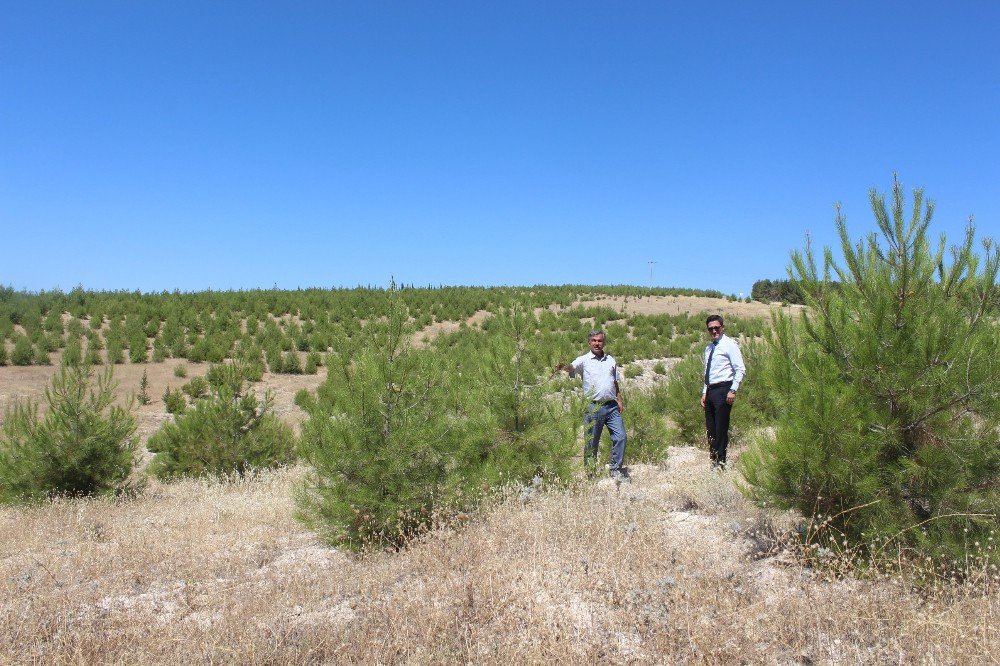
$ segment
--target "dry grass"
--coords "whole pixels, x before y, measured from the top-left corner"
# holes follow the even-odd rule
[[[617,490],[608,480],[559,491],[512,495],[458,529],[441,529],[402,552],[354,556],[322,546],[293,517],[292,487],[301,470],[285,470],[238,483],[194,482],[151,486],[132,502],[64,501],[33,508],[0,508],[0,663],[460,663],[987,663],[1000,653],[997,606],[986,578],[919,592],[889,577],[871,580],[827,576],[749,534],[748,528],[782,520],[755,511],[734,491],[730,477],[709,473],[703,452],[673,448],[667,466],[634,468],[634,482]]]

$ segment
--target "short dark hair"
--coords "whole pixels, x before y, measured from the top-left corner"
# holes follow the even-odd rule
[[[706,322],[706,326],[709,325],[713,321],[717,321],[720,325],[724,326],[723,318],[719,315],[715,314],[716,315],[711,315],[707,317]]]
[[[607,337],[605,331],[600,329],[592,329],[588,334],[587,339],[588,341],[594,337],[600,335]]]

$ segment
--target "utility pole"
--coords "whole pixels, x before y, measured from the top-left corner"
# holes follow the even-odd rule
[[[659,263],[656,261],[648,261],[649,267],[649,288],[651,292],[653,285],[653,268],[654,264]]]

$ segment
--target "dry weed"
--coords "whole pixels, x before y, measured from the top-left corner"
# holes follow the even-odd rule
[[[0,663],[680,663],[986,663],[1000,652],[997,605],[986,586],[995,584],[995,575],[915,591],[906,579],[830,577],[781,550],[782,516],[762,515],[733,490],[730,477],[709,472],[704,452],[673,448],[668,465],[633,467],[633,483],[617,487],[607,480],[553,492],[513,493],[459,527],[437,529],[401,552],[351,556],[321,545],[294,520],[291,490],[302,469],[284,470],[233,483],[187,481],[171,485],[151,484],[139,498],[128,502],[60,501],[34,508],[0,508]]]

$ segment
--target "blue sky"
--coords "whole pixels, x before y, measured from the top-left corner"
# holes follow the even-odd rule
[[[1000,49],[995,45],[1000,3],[990,2],[250,2],[0,2],[0,283],[20,289],[181,289],[385,285],[390,279],[417,285],[611,283],[647,284],[652,260],[654,284],[748,293],[755,279],[784,277],[790,250],[802,247],[807,232],[818,246],[835,244],[834,202],[842,201],[853,236],[873,230],[866,190],[889,190],[894,170],[908,189],[921,185],[937,203],[934,231],[957,241],[971,214],[981,235],[1000,236]]]

